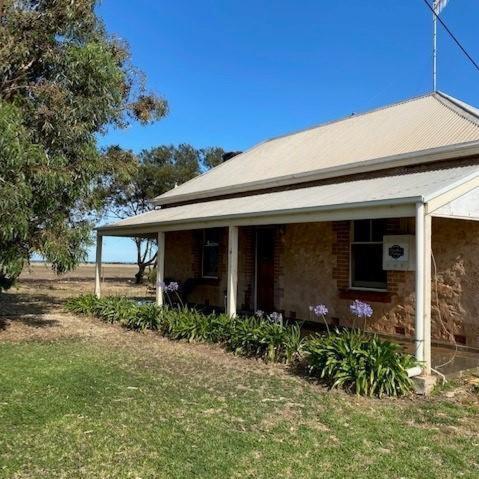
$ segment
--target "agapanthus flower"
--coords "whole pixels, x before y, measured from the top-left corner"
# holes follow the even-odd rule
[[[359,300],[355,300],[350,306],[350,310],[353,315],[359,318],[370,318],[373,314],[373,310],[371,306],[367,303],[363,302]]]
[[[319,304],[313,307],[312,306],[312,310],[317,317],[323,316],[321,317],[323,317],[327,315],[328,313],[329,312],[327,307],[323,304]]]
[[[171,282],[165,287],[165,291],[169,292],[173,292],[178,291],[179,287],[179,286],[178,282]]]
[[[264,315],[264,311],[260,310],[258,310],[255,312],[255,316],[258,318],[263,318]]]

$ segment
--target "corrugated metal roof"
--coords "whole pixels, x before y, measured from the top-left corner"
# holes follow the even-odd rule
[[[377,159],[394,158],[400,155],[428,151],[452,145],[461,145],[479,141],[479,123],[476,109],[443,94],[434,93],[362,114],[356,115],[267,141],[256,146],[208,172],[154,199],[159,204],[224,193],[243,184],[243,189],[258,189],[276,178],[291,178],[294,184],[294,178],[312,173],[348,166],[357,166]]]
[[[479,174],[479,165],[474,165],[416,173],[345,182],[234,198],[210,201],[188,205],[159,209],[99,228],[105,232],[130,228],[139,228],[151,225],[166,225],[224,220],[226,225],[231,219],[257,216],[274,215],[325,210],[341,207],[348,208],[372,205],[382,202],[393,204],[401,201],[412,203],[421,199],[429,199],[453,186]]]

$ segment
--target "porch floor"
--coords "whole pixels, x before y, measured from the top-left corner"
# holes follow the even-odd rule
[[[467,350],[460,346],[459,346],[456,352],[454,347],[432,344],[432,367],[449,378],[459,377],[467,371],[475,370],[479,373],[479,351],[475,351]],[[408,341],[403,343],[401,340],[401,343],[409,353],[414,353],[414,343]]]
[[[475,372],[479,374],[479,350],[472,350],[460,345],[455,349],[454,345],[445,345],[432,342],[432,367],[449,378],[459,377],[468,372]],[[412,338],[394,336],[382,334],[378,335],[384,338],[400,344],[406,352],[414,355],[415,349],[415,344]],[[308,322],[303,328],[303,333],[305,336],[319,331],[324,332],[324,328],[321,323],[313,322]]]

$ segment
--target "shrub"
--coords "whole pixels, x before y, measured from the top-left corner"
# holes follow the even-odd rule
[[[133,317],[134,318],[138,312],[139,306],[132,300],[120,297],[110,297],[99,300],[93,308],[93,313],[103,320],[112,323],[119,322],[127,326]]]
[[[139,306],[135,301],[121,297],[110,297],[98,299],[93,294],[86,294],[69,300],[66,305],[67,309],[72,312],[78,314],[93,315],[103,320],[111,323],[118,322],[124,325],[133,327],[139,313],[145,310],[146,305]]]
[[[375,395],[380,397],[384,395],[395,396],[404,395],[412,389],[412,382],[407,373],[407,369],[417,364],[412,356],[401,353],[399,345],[381,339],[376,336],[368,336],[357,330],[349,330],[337,331],[327,336],[317,336],[307,341],[305,349],[308,354],[307,359],[310,373],[325,381],[331,388],[342,387],[351,392],[358,394],[371,396]]]
[[[333,388],[340,387],[357,394],[398,396],[409,392],[413,384],[406,370],[417,363],[410,355],[403,354],[397,344],[382,340],[375,336],[369,336],[357,330],[344,330],[321,336],[317,335],[306,340],[302,337],[299,323],[285,324],[279,315],[231,318],[226,315],[206,315],[198,311],[184,307],[179,308],[161,307],[151,303],[141,304],[125,298],[115,297],[98,299],[93,295],[84,295],[66,302],[68,310],[74,313],[94,315],[107,322],[118,322],[126,327],[137,330],[149,329],[158,331],[171,339],[220,343],[237,354],[256,357],[269,361],[292,363],[301,357],[303,350],[307,352],[306,361],[309,372]],[[325,313],[323,308],[320,313],[324,317]]]
[[[298,325],[284,325],[278,322],[273,322],[269,320],[256,317],[251,317],[247,318],[239,318],[232,323],[226,343],[231,350],[238,354],[263,358],[269,361],[293,361],[299,355],[302,345],[300,330]]]
[[[137,306],[135,314],[127,321],[122,324],[132,329],[139,330],[143,330],[147,329],[154,330],[160,330],[164,317],[162,309],[153,303],[147,303]]]
[[[185,308],[173,309],[168,309],[167,312],[164,333],[173,339],[179,340],[198,341],[208,341],[210,326],[209,324],[210,316],[204,315],[194,310],[184,307]]]
[[[72,313],[77,314],[81,314],[90,315],[94,314],[94,309],[97,305],[99,300],[94,294],[85,294],[74,298],[70,298],[66,303],[66,309]]]

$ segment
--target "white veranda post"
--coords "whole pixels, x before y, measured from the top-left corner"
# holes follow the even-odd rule
[[[163,305],[163,298],[164,276],[165,250],[165,232],[158,232],[158,236],[157,241],[158,245],[157,258],[157,266],[156,289],[156,303],[159,307]]]
[[[228,245],[228,272],[227,295],[227,314],[231,317],[236,316],[237,310],[237,286],[238,280],[237,276],[238,270],[238,234],[239,228],[236,226],[229,226]]]
[[[431,216],[425,214],[425,208],[423,203],[416,204],[416,305],[415,328],[415,339],[416,347],[415,354],[416,358],[422,365],[425,374],[430,374],[431,370]]]
[[[96,248],[96,254],[95,277],[95,294],[98,299],[101,295],[101,281],[102,251],[102,247],[103,237],[97,231]]]

